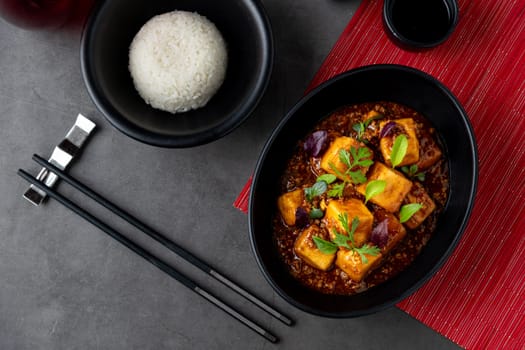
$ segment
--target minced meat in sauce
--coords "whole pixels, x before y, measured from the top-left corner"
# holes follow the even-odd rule
[[[355,125],[364,121],[370,111],[377,111],[382,118],[371,121],[361,135],[361,140],[366,140],[366,145],[373,150],[375,161],[384,162],[379,146],[380,134],[380,123],[403,118],[411,118],[415,121],[417,136],[419,143],[419,171],[424,173],[424,178],[410,180],[420,183],[435,203],[435,210],[415,229],[406,228],[406,236],[382,258],[380,265],[374,269],[360,282],[354,281],[342,270],[334,264],[329,270],[323,271],[309,265],[294,253],[294,243],[305,227],[299,228],[294,225],[287,225],[277,210],[273,223],[274,236],[280,255],[291,274],[304,285],[324,293],[346,295],[358,293],[381,283],[394,276],[407,267],[415,258],[431,237],[448,197],[448,171],[447,162],[439,145],[438,137],[429,122],[419,113],[411,108],[392,102],[380,102],[376,103],[365,103],[345,107],[333,113],[321,121],[312,131],[325,130],[328,136],[327,144],[340,136],[358,137]],[[281,194],[311,186],[319,175],[325,173],[320,167],[320,157],[312,157],[304,149],[305,138],[299,142],[281,178],[280,189]],[[369,202],[365,205],[374,216],[374,227],[385,214],[385,210],[375,204]],[[354,185],[346,186],[344,197],[364,199],[362,195],[356,191]],[[313,207],[319,207],[321,201],[327,198],[325,193],[306,205]],[[310,219],[310,225],[316,225],[323,229],[325,225],[322,219]]]

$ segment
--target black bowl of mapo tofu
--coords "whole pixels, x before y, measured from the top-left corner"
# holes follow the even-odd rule
[[[373,65],[355,69],[331,79],[308,94],[282,120],[266,144],[259,159],[251,190],[249,211],[251,244],[259,265],[266,279],[281,296],[294,305],[308,312],[329,317],[351,317],[371,313],[393,305],[412,293],[433,275],[444,263],[453,250],[466,226],[474,202],[478,171],[476,142],[468,117],[454,95],[436,79],[416,69],[397,65]]]

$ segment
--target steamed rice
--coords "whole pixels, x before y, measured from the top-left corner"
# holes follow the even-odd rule
[[[183,11],[174,11],[153,17],[140,30],[131,43],[129,54],[129,69],[136,89],[142,98],[150,105],[155,108],[173,113],[177,113],[199,108],[205,105],[217,91],[224,80],[227,64],[227,54],[226,45],[222,36],[214,24],[200,14]]]

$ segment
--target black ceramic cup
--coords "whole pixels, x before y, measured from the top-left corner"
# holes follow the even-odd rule
[[[384,0],[383,15],[383,22],[385,30],[393,42],[402,48],[416,50],[424,49],[434,47],[444,42],[451,34],[454,30],[457,24],[459,11],[457,1],[453,0]]]

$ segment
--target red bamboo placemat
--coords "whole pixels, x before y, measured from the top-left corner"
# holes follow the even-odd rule
[[[480,172],[476,202],[468,227],[453,255],[434,277],[414,294],[400,303],[398,307],[463,347],[470,349],[525,349],[525,60],[525,0],[459,0],[460,17],[458,25],[452,36],[442,46],[423,52],[411,52],[400,49],[389,41],[382,27],[381,14],[383,2],[379,0],[364,0],[314,78],[309,89],[340,73],[359,66],[378,63],[398,63],[418,68],[438,78],[458,97],[467,112],[475,130],[479,154]],[[250,180],[233,205],[242,210],[247,211]]]

